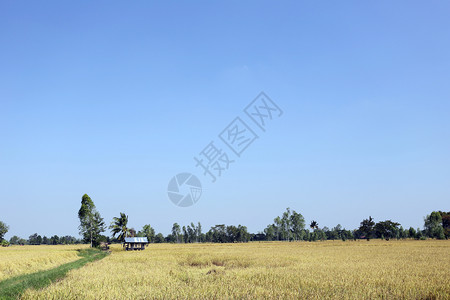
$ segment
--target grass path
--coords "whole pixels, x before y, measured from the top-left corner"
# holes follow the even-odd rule
[[[0,299],[18,299],[25,290],[30,288],[37,289],[43,288],[52,283],[63,278],[68,271],[79,268],[90,262],[96,261],[101,259],[108,255],[108,253],[93,249],[87,249],[83,250],[79,250],[79,254],[82,258],[73,262],[67,263],[46,271],[40,271],[35,273],[22,275],[10,278],[0,282]]]

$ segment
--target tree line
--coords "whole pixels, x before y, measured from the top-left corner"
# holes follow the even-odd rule
[[[205,242],[218,243],[225,243],[259,241],[309,241],[328,240],[387,239],[404,239],[408,238],[419,239],[433,238],[438,239],[448,239],[450,235],[450,212],[434,211],[425,217],[423,229],[403,228],[398,222],[387,220],[375,222],[371,216],[362,220],[359,227],[353,230],[345,229],[339,224],[332,228],[325,227],[320,228],[318,222],[313,220],[307,227],[303,215],[289,208],[279,216],[275,217],[272,223],[267,225],[265,229],[257,233],[248,232],[247,227],[242,225],[237,226],[221,224],[213,226],[204,233],[200,222],[181,226],[177,223],[173,224],[171,233],[165,236],[161,233],[157,233],[150,224],[144,225],[141,230],[137,231],[133,228],[128,226],[128,216],[122,211],[118,217],[114,217],[109,227],[104,221],[91,198],[86,193],[82,198],[78,215],[80,222],[79,229],[81,240],[71,236],[59,236],[55,235],[49,238],[40,236],[36,233],[30,236],[27,240],[14,236],[8,241],[2,239],[9,229],[6,224],[0,221],[0,241],[3,246],[11,244],[27,244],[34,245],[45,244],[49,245],[87,243],[94,247],[99,246],[101,242],[112,243],[119,243],[124,242],[125,237],[146,237],[150,243],[201,243]],[[108,228],[111,232],[111,236],[102,235]]]
[[[38,235],[39,234],[35,233],[30,235],[28,239],[26,240],[17,236],[16,235],[10,238],[9,243],[13,245],[51,245],[72,244],[79,244],[84,242],[81,239],[70,236],[60,236],[54,235],[50,237]]]

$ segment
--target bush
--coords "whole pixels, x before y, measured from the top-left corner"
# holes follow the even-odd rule
[[[0,244],[2,247],[7,247],[11,244],[6,240],[2,240]]]

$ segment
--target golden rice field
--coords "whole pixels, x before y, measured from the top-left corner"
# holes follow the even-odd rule
[[[450,241],[429,240],[425,241],[382,241],[374,240],[369,242],[365,241],[354,241],[298,242],[293,243],[273,242],[238,244],[152,244],[143,252],[125,252],[118,246],[114,246],[112,254],[102,260],[69,272],[66,278],[41,290],[28,290],[22,295],[24,299],[163,299],[171,298],[218,299],[238,298],[243,299],[263,298],[268,299],[321,299],[325,298],[342,299],[450,299]]]
[[[49,269],[68,262],[74,261],[80,258],[77,254],[77,249],[88,247],[84,245],[53,246],[43,245],[37,246],[20,246],[0,247],[0,281],[15,276]]]

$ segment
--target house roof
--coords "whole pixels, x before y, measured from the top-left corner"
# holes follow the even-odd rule
[[[125,243],[148,243],[147,237],[126,237],[125,239]]]

